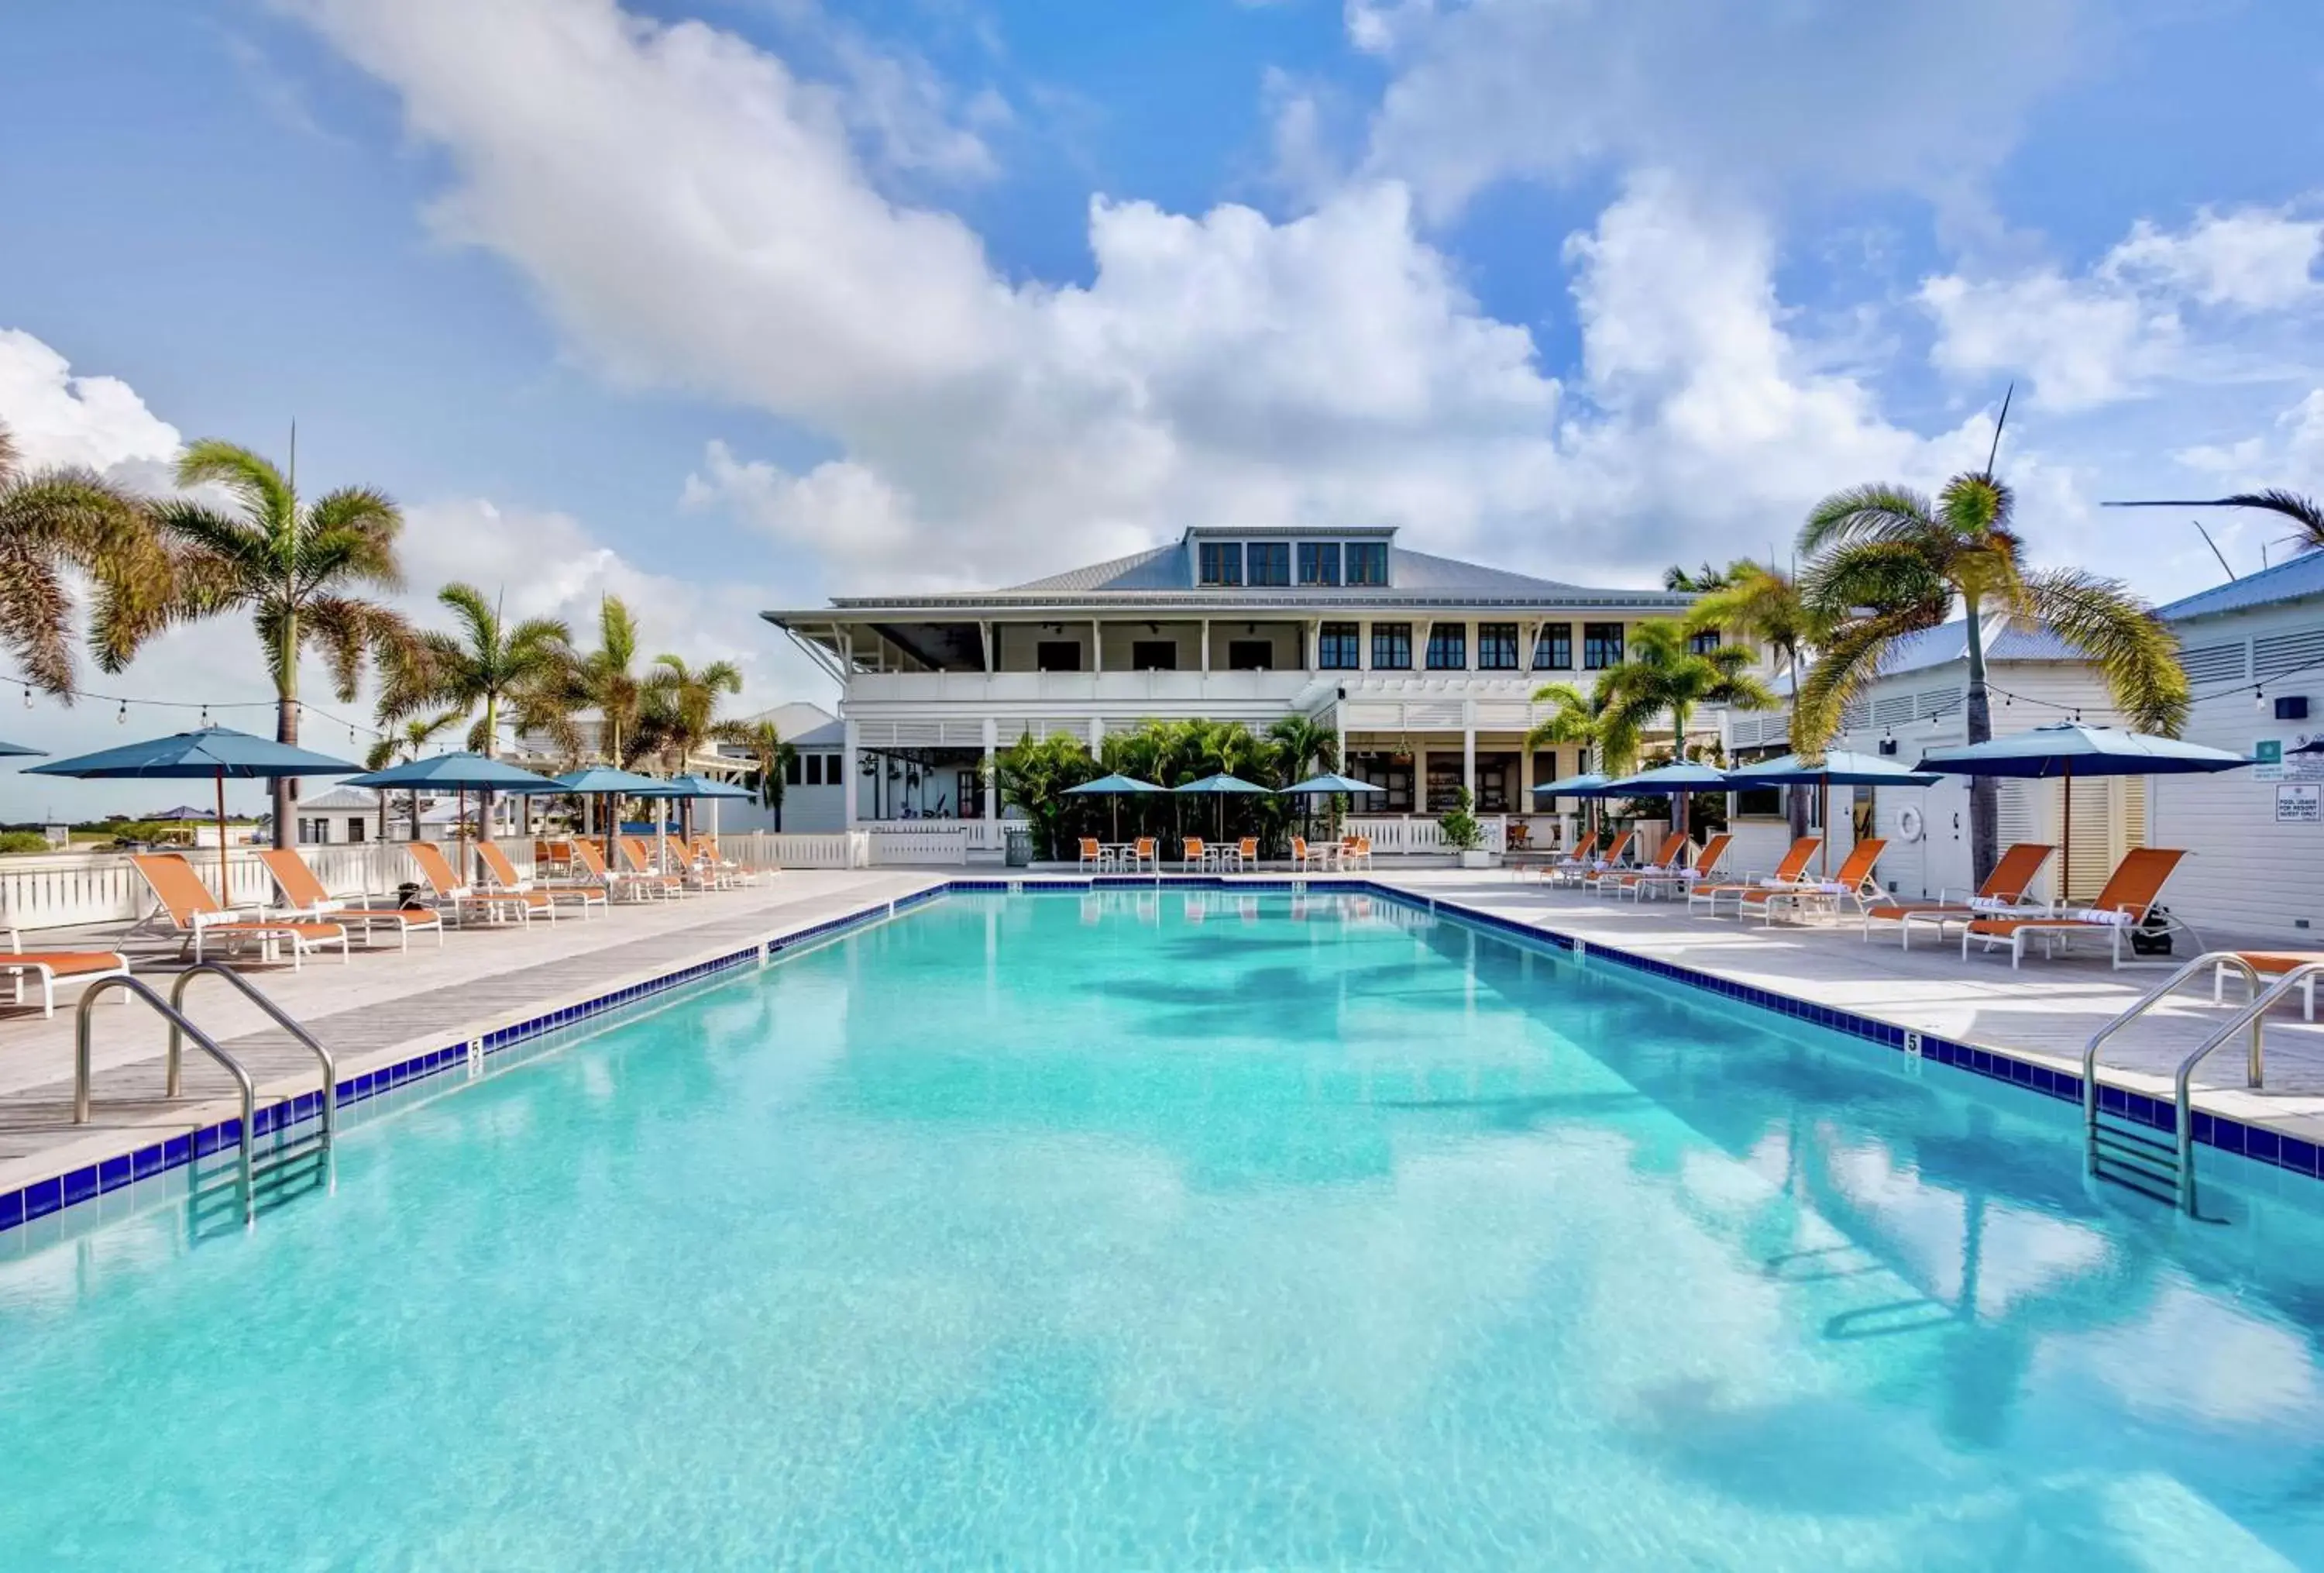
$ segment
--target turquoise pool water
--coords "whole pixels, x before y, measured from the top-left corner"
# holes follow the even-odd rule
[[[346,1134],[336,1186],[199,1240],[180,1208],[112,1224],[0,1268],[0,1568],[1182,1568],[2092,1569],[2324,1567],[2324,1233],[2306,1207],[2257,1200],[2235,1226],[2202,1227],[2082,1183],[2070,1109],[1627,974],[1348,898],[1110,892],[1087,897],[955,898],[729,983]]]

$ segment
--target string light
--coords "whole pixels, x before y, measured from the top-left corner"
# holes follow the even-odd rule
[[[125,699],[120,703],[116,717],[116,724],[120,726],[125,726],[128,719],[127,705]]]

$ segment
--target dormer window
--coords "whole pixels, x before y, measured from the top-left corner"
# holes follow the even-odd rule
[[[1342,547],[1338,541],[1301,541],[1297,548],[1298,582],[1303,586],[1336,586],[1341,583]]]
[[[1200,583],[1206,586],[1240,586],[1243,582],[1243,546],[1241,542],[1203,541],[1198,544],[1198,569]]]
[[[1388,547],[1384,541],[1351,541],[1345,546],[1345,583],[1350,586],[1385,587],[1388,583]]]
[[[1249,584],[1255,587],[1287,587],[1291,582],[1291,544],[1284,541],[1255,541],[1248,544],[1246,551]]]

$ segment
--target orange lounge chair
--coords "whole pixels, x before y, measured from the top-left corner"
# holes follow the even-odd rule
[[[410,933],[414,930],[433,930],[440,948],[444,926],[439,914],[426,909],[357,904],[331,897],[303,856],[294,849],[266,849],[258,854],[282,900],[284,910],[275,915],[360,926],[369,948],[374,931],[384,929],[397,933],[400,949],[408,951]]]
[[[2324,966],[2324,951],[2292,952],[2258,951],[2237,951],[2233,954],[2257,972],[2262,978],[2279,977],[2302,966]],[[2315,995],[2318,973],[2311,972],[2302,980],[2303,1016],[2309,1022],[2315,1021]],[[2230,965],[2223,961],[2214,970],[2214,1004],[2222,1003],[2224,981]]]
[[[1741,882],[1692,884],[1687,891],[1689,911],[1698,902],[1708,906],[1711,916],[1718,916],[1718,903],[1722,898],[1735,901],[1738,909],[1743,897],[1764,889],[1790,887],[1801,883],[1808,863],[1812,859],[1821,843],[1821,836],[1807,836],[1794,841],[1772,874],[1762,880],[1747,874]]]
[[[1182,837],[1182,871],[1203,868],[1210,863],[1211,856],[1204,840],[1197,837]]]
[[[724,882],[736,886],[755,885],[763,871],[724,857],[715,838],[697,833],[694,840],[694,847],[697,857],[706,860]]]
[[[1711,837],[1684,865],[1674,868],[1665,867],[1641,871],[1627,876],[1616,893],[1628,893],[1635,900],[1643,900],[1646,893],[1675,886],[1683,889],[1715,875],[1733,839],[1732,834],[1721,832]]]
[[[703,891],[715,891],[723,887],[717,870],[709,862],[670,833],[664,833],[661,837],[664,862],[688,888]]]
[[[608,867],[601,850],[594,842],[577,839],[571,844],[572,855],[576,865],[583,870],[587,880],[594,880],[610,900],[641,899],[648,892],[637,877]]]
[[[1738,916],[1757,909],[1771,927],[1779,905],[1803,914],[1810,904],[1824,905],[1836,911],[1841,902],[1854,902],[1860,911],[1880,894],[1874,870],[1886,842],[1883,838],[1870,837],[1856,842],[1831,879],[1766,886],[1738,898]]]
[[[55,985],[61,979],[78,978],[90,983],[103,977],[131,976],[127,956],[118,951],[25,951],[20,935],[13,927],[8,930],[9,948],[0,952],[0,971],[13,977],[15,1005],[25,1005],[25,985],[28,977],[36,977],[41,985],[43,1017],[53,1017]]]
[[[1561,870],[1586,866],[1594,856],[1600,838],[1596,833],[1591,833],[1579,841],[1567,856],[1561,857],[1549,857],[1537,864],[1518,864],[1513,870],[1513,878],[1521,878],[1529,868],[1538,878],[1548,879]]]
[[[1234,867],[1239,871],[1246,870],[1257,864],[1259,856],[1258,837],[1246,837],[1239,839],[1232,855]]]
[[[1983,884],[1964,902],[1950,901],[1942,890],[1935,902],[1878,901],[1864,911],[1865,939],[1870,940],[1874,921],[1893,921],[1898,925],[1902,948],[1908,948],[1912,926],[1922,923],[1934,927],[1941,943],[1948,924],[1965,922],[1978,916],[2043,915],[2049,909],[2030,903],[2026,893],[2056,848],[2049,844],[2020,842],[2008,847]]]
[[[616,843],[622,861],[623,876],[643,890],[658,891],[667,898],[685,893],[686,883],[684,877],[668,874],[656,867],[643,842],[637,837],[621,837]]]
[[[1100,840],[1094,837],[1084,837],[1077,838],[1078,847],[1077,872],[1104,871],[1111,866],[1111,860],[1105,851]]]
[[[2042,938],[2047,955],[2076,936],[2107,934],[2113,967],[2164,964],[2125,961],[2125,936],[2147,921],[2171,873],[2187,854],[2183,849],[2135,848],[2126,855],[2092,905],[2035,917],[1977,917],[1963,926],[1962,957],[1967,959],[1972,939],[1984,939],[1987,950],[2006,940],[2010,948],[2013,969],[2020,966],[2028,939]]]
[[[294,970],[300,970],[304,954],[337,945],[345,962],[349,955],[346,927],[337,921],[271,919],[223,906],[184,857],[176,854],[138,854],[130,859],[175,930],[185,938],[181,951],[189,945],[196,962],[204,959],[208,941],[224,939],[230,957],[253,940],[260,944],[262,962],[274,963],[278,946],[288,949]]]
[[[1683,835],[1674,834],[1668,837],[1655,858],[1639,868],[1628,870],[1609,868],[1585,879],[1583,883],[1596,893],[1619,893],[1627,886],[1643,879],[1675,874],[1683,867],[1692,848],[1692,841]]]
[[[587,919],[591,906],[607,905],[607,896],[601,884],[567,882],[534,883],[521,876],[503,849],[492,841],[481,841],[475,849],[493,892],[522,897],[532,910],[547,911],[553,919],[558,902],[578,907],[583,917]]]
[[[1635,837],[1635,831],[1627,829],[1618,833],[1601,856],[1559,866],[1553,870],[1551,876],[1553,883],[1583,885],[1609,870],[1620,866]]]
[[[439,903],[438,913],[449,911],[453,922],[465,922],[466,913],[482,910],[488,923],[502,921],[502,914],[513,914],[520,925],[528,923],[536,911],[545,911],[553,919],[556,912],[546,902],[533,902],[518,892],[482,891],[458,878],[439,847],[427,841],[407,842],[404,847]]]

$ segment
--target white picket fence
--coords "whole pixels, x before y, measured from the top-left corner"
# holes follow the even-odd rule
[[[1375,856],[1451,856],[1437,819],[1432,817],[1379,816],[1350,816],[1342,821],[1342,834],[1370,837]],[[1480,825],[1485,835],[1484,848],[1497,854],[1506,849],[1507,816],[1480,816]]]
[[[961,837],[965,851],[999,853],[1005,850],[1004,820],[966,819],[868,820],[860,822],[859,828],[877,836],[885,833],[918,835],[938,831]]]
[[[127,923],[145,915],[152,907],[152,895],[125,853],[78,852],[0,857],[0,926],[30,930],[71,925]],[[300,850],[333,897],[383,896],[418,876],[400,841],[308,847]],[[271,906],[279,900],[265,869],[254,849],[229,851],[225,903],[238,907]],[[217,854],[213,847],[182,854],[214,893],[219,886]],[[513,837],[501,844],[521,874],[530,874],[532,859],[531,842]]]
[[[722,855],[746,866],[791,868],[853,868],[869,866],[871,857],[870,837],[860,832],[806,833],[760,832],[722,834],[717,841]]]

